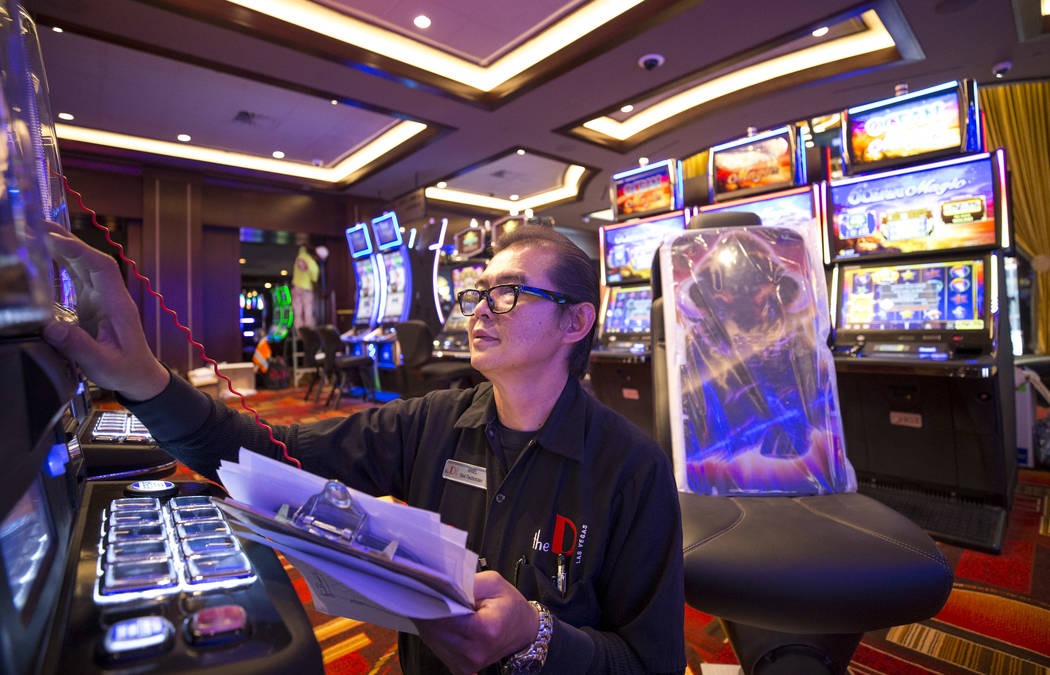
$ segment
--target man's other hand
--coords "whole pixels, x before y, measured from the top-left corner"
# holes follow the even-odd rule
[[[450,669],[454,673],[466,675],[476,672],[504,657],[514,654],[532,643],[539,629],[539,615],[533,606],[508,582],[495,571],[486,571],[476,574],[474,588],[477,609],[474,614],[437,620],[417,622],[421,638]]]

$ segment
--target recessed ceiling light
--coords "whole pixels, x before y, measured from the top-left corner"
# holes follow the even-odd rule
[[[338,100],[337,99],[333,99],[329,101],[331,105],[336,105],[338,104]]]
[[[436,187],[442,189],[447,188],[447,182],[443,181],[441,181],[436,184]]]
[[[264,288],[268,289],[272,288],[272,284],[269,282],[265,282],[264,284]]]
[[[432,22],[430,18],[425,15],[419,15],[414,18],[413,22],[416,27],[422,29],[426,29],[430,27]]]
[[[525,149],[521,148],[517,148],[516,153],[517,155],[522,156],[526,154],[526,153]]]
[[[177,140],[181,142],[188,142],[191,140],[191,136],[188,134],[183,133],[176,136]]]
[[[277,150],[272,153],[272,156],[276,159],[282,159],[285,157],[285,153],[283,151]]]
[[[286,269],[283,269],[279,271],[281,276],[286,276],[288,275],[288,271]]]
[[[825,26],[817,29],[812,32],[813,37],[822,37],[828,34],[829,30],[829,27]]]
[[[649,158],[643,156],[638,159],[639,166],[644,166],[648,165],[649,161]]]
[[[240,258],[239,261],[240,264],[246,264],[246,259],[244,258]]]
[[[64,32],[62,28],[58,26],[53,26],[52,29],[53,32],[60,33]]]
[[[73,114],[65,112],[58,113],[58,118],[63,120],[70,121],[75,119]]]
[[[629,113],[633,111],[634,107],[632,104],[626,104],[619,109],[623,113]]]
[[[516,201],[519,199],[519,195],[515,194],[511,194],[508,198],[512,201]]]

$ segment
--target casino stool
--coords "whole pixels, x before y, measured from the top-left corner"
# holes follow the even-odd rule
[[[879,502],[855,492],[802,496],[718,496],[680,492],[686,603],[698,610],[718,617],[745,673],[759,675],[843,674],[864,632],[910,623],[935,615],[947,600],[953,577],[950,565],[932,540],[914,523]],[[656,440],[671,456],[672,452],[666,364],[667,355],[659,265],[654,265],[652,318]],[[716,226],[761,224],[755,214],[720,214]],[[708,213],[690,223],[690,229],[700,229],[712,221]]]
[[[314,402],[318,404],[321,391],[327,382],[327,378],[322,362],[318,361],[317,356],[321,349],[321,339],[319,334],[314,328],[306,326],[300,326],[298,332],[303,344],[303,368],[311,371],[311,379],[303,400],[309,400],[310,394],[314,386],[319,385]]]
[[[403,366],[408,370],[419,374],[425,391],[449,388],[454,384],[465,382],[472,386],[483,379],[481,375],[471,367],[468,361],[452,360],[433,360],[433,346],[434,336],[429,327],[424,321],[411,320],[395,325],[403,359]]]
[[[348,379],[352,374],[356,374],[364,391],[361,399],[375,401],[375,394],[372,379],[374,364],[373,358],[366,356],[354,356],[344,353],[345,347],[337,330],[331,325],[324,325],[319,330],[323,353],[323,369],[329,379],[334,383],[326,402],[328,406],[337,409],[348,384]]]

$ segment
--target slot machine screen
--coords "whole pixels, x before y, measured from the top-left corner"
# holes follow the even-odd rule
[[[402,237],[398,221],[396,215],[392,212],[388,212],[376,218],[371,221],[373,233],[375,235],[376,247],[378,251],[384,251],[402,246]]]
[[[651,287],[646,286],[616,287],[610,289],[611,297],[608,304],[602,327],[602,335],[648,334],[650,330],[652,299]]]
[[[783,127],[772,131],[713,147],[709,153],[709,182],[712,201],[720,201],[778,189],[793,187],[799,182],[806,182],[798,176],[800,163],[796,155],[796,142],[793,127]]]
[[[649,281],[652,262],[656,250],[667,233],[684,230],[686,225],[684,212],[680,211],[661,216],[620,224],[601,227],[600,241],[602,260],[602,276],[606,285],[641,283]]]
[[[354,259],[366,256],[371,254],[373,250],[367,227],[365,223],[360,223],[355,226],[346,228],[345,233],[351,255]]]
[[[397,249],[386,253],[382,257],[386,278],[386,298],[383,315],[381,321],[385,323],[401,321],[408,301],[407,276],[406,263],[401,250]]]
[[[616,220],[673,210],[682,206],[676,161],[666,160],[661,162],[619,173],[613,176],[613,202]]]
[[[50,560],[56,540],[55,531],[39,477],[21,497],[0,524],[0,554],[15,608],[25,616],[28,602],[41,571]]]
[[[969,113],[967,102],[961,95],[962,88],[956,81],[902,96],[848,109],[842,131],[848,174],[855,174],[950,153],[954,154],[966,150],[964,130]]]
[[[503,237],[513,232],[524,222],[524,218],[508,218],[499,223],[494,224],[492,238],[494,244],[498,243]]]
[[[371,323],[375,312],[376,292],[376,284],[374,259],[370,257],[354,260],[354,266],[357,282],[357,294],[354,321],[354,325],[365,325]]]
[[[1001,173],[998,169],[998,156],[985,153],[912,168],[831,182],[829,191],[828,247],[833,262],[864,257],[883,257],[994,246],[999,235],[997,213]]]
[[[478,278],[484,270],[484,265],[479,264],[452,269],[452,290],[454,299],[463,290],[476,288]],[[462,332],[467,330],[469,318],[460,312],[458,302],[455,303],[443,328],[447,332]]]
[[[846,332],[927,331],[985,330],[986,278],[983,258],[921,263],[843,266],[837,330]]]

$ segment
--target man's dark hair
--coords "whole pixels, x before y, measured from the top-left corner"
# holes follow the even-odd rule
[[[493,247],[494,254],[511,248],[540,246],[555,254],[555,262],[547,271],[554,290],[568,296],[573,303],[591,303],[595,309],[595,320],[588,334],[577,342],[569,353],[568,370],[570,376],[580,379],[586,374],[596,329],[600,290],[598,276],[587,254],[567,237],[551,228],[537,225],[521,225],[510,233],[503,236]]]

